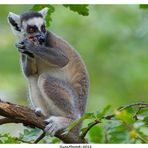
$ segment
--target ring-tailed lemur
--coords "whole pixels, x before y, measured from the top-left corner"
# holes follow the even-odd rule
[[[48,11],[48,8],[45,8],[38,12],[26,12],[21,15],[17,15],[11,12],[9,13],[8,17],[8,21],[12,29],[18,40],[16,47],[17,47],[21,57],[21,64],[24,74],[27,79],[29,87],[29,94],[31,102],[34,108],[39,109],[45,116],[50,117],[45,121],[49,123],[44,130],[52,136],[59,130],[66,128],[72,121],[80,117],[84,114],[88,92],[88,88],[89,84],[87,71],[84,63],[80,56],[74,48],[70,46],[67,42],[53,33],[46,30],[45,23],[45,17]]]

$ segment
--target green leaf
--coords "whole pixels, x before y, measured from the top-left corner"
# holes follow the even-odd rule
[[[111,107],[109,104],[108,106],[107,106],[100,112],[96,115],[96,118],[100,118],[104,117],[107,112],[108,112]]]
[[[77,125],[81,122],[87,119],[96,119],[94,113],[87,113],[80,118],[71,123],[68,127],[68,128],[65,129],[63,134],[66,134],[70,131]]]
[[[26,141],[30,141],[30,142],[35,140],[36,139],[38,134],[39,134],[41,130],[37,128],[31,129],[33,128],[26,128],[28,129],[24,129],[23,135],[22,132],[19,136],[19,138]]]
[[[82,118],[87,119],[95,119],[96,118],[94,113],[87,113],[83,116],[82,117]]]
[[[134,114],[135,110],[131,107],[132,108],[126,108],[125,110],[130,113],[133,114]]]
[[[52,20],[51,15],[55,10],[55,8],[51,5],[34,5],[32,9],[30,10],[37,11],[38,11],[46,7],[50,8],[49,9],[45,19],[46,21],[46,26],[49,27]]]
[[[108,136],[107,134],[108,138],[108,143],[130,143],[129,133],[126,127],[122,124],[113,128],[108,131]]]
[[[137,129],[145,125],[143,121],[138,121],[140,120],[136,121],[133,125],[134,128]]]
[[[148,108],[144,108],[140,110],[139,114],[147,115],[148,111]]]
[[[0,143],[5,144],[15,144],[13,143],[17,144],[22,143],[18,141],[13,137],[8,134],[3,134],[5,135],[0,135]]]
[[[148,136],[148,127],[142,126],[144,127],[141,127],[139,131],[143,133],[144,135]]]
[[[148,116],[144,117],[144,120],[143,120],[146,126],[148,127]]]
[[[143,9],[148,9],[148,4],[140,4],[140,8]]]
[[[61,140],[55,137],[52,137],[51,139],[51,143],[54,144],[58,144],[62,141]],[[49,137],[48,136],[48,138],[49,138]]]
[[[133,115],[125,110],[121,111],[115,111],[115,113],[114,113],[116,118],[122,120],[124,122],[129,124],[130,123],[134,123]]]
[[[89,14],[89,12],[88,5],[84,4],[83,5],[77,4],[63,4],[64,7],[68,8],[73,11],[78,13],[79,14],[84,16],[88,16]]]
[[[88,134],[90,139],[90,142],[93,143],[102,143],[103,137],[103,132],[101,128],[97,125],[93,127],[92,127]]]
[[[39,11],[44,8],[47,7],[48,7],[48,5],[44,5],[43,3],[43,5],[39,4],[40,5],[36,4],[38,5],[35,5],[30,9],[34,11]]]
[[[55,137],[50,137],[49,139],[49,136],[45,136],[42,140],[40,140],[39,144],[58,144],[62,141],[61,140]]]

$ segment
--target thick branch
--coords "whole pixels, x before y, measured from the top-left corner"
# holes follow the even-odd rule
[[[25,125],[32,126],[30,127],[35,127],[39,128],[43,130],[45,127],[46,126],[44,120],[47,117],[38,117],[33,110],[30,109],[26,107],[14,104],[0,100],[0,115],[5,117],[7,118],[0,119],[0,125],[6,123],[23,123]],[[69,133],[66,135],[62,135],[62,131],[58,131],[55,136],[62,140],[65,143],[86,143],[86,141],[85,140],[80,138],[78,135],[74,135],[73,133]]]
[[[2,125],[8,123],[14,123],[12,119],[8,118],[0,118],[0,125]]]

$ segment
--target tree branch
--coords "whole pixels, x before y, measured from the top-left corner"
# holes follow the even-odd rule
[[[13,123],[15,122],[11,119],[7,118],[1,118],[0,121],[0,125],[2,125],[8,123]]]
[[[86,130],[82,133],[81,138],[84,139],[89,130],[96,125],[100,123],[101,123],[101,121],[96,119],[96,120],[89,125]]]
[[[32,110],[27,107],[22,106],[14,104],[0,100],[0,115],[7,118],[4,118],[0,119],[0,125],[7,123],[23,123],[23,124],[31,127],[35,127],[39,128],[43,130],[44,129],[46,125],[44,121],[47,118],[43,116],[39,117],[36,115],[35,111]],[[78,135],[74,135],[74,134],[70,132],[68,134],[62,135],[63,131],[58,131],[55,136],[60,139],[65,143],[88,143],[85,140],[85,139],[80,138]]]
[[[141,108],[147,108],[148,106],[148,104],[147,104],[143,102],[139,102],[139,103],[130,104],[120,108],[119,111],[121,111],[134,106],[137,106]]]

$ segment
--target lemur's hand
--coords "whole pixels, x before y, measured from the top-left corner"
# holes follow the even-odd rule
[[[19,43],[16,43],[16,47],[17,47],[19,52],[23,53],[28,52],[32,53],[31,50],[33,47],[34,45],[35,47],[34,43],[29,40],[27,40],[27,39]]]
[[[25,51],[25,47],[23,43],[24,42],[19,42],[21,43],[16,43],[16,45],[15,45],[18,49],[19,52],[23,53]]]
[[[27,55],[31,58],[35,58],[34,57],[32,49],[35,45],[34,45],[32,41],[31,43],[31,41],[26,39],[26,40],[23,41],[19,43],[16,43],[16,47],[17,47],[19,52],[23,54]]]

